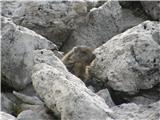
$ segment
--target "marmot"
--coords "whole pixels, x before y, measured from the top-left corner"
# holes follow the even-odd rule
[[[84,81],[89,77],[88,73],[87,69],[88,71],[88,67],[93,60],[95,59],[95,55],[93,54],[93,50],[91,48],[84,46],[79,46],[75,47],[68,52],[62,59],[62,61],[66,66],[69,71],[75,75],[80,78]]]

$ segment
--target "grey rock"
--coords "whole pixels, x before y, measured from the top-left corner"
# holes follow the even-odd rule
[[[137,105],[133,103],[123,104],[118,106],[112,107],[113,112],[114,111],[112,115],[112,116],[114,119],[115,120],[159,120],[160,116],[160,109],[159,104],[160,106],[160,101],[154,103],[153,104],[145,105]]]
[[[160,20],[160,1],[141,1],[141,3],[145,11],[148,15],[152,17],[152,19],[156,20]]]
[[[94,87],[90,85],[91,86],[86,87],[89,89],[93,92],[95,93],[95,91]]]
[[[5,93],[1,93],[1,111],[11,114],[15,111],[12,111],[15,109],[13,109],[15,105],[15,103],[11,100],[9,99]]]
[[[24,111],[28,111],[28,110],[33,112],[30,113],[36,114],[36,117],[37,115],[40,119],[38,120],[60,120],[60,117],[59,116],[55,116],[55,114],[44,105],[33,105],[25,104],[21,104],[21,108],[22,112],[20,112],[20,115],[19,113],[18,118],[21,118],[23,115],[24,118],[28,118],[28,116],[26,116],[22,113],[24,113]],[[28,120],[30,120],[29,118]]]
[[[159,30],[160,24],[157,22],[146,21],[139,25],[132,28],[121,34],[115,36],[107,42],[95,50],[94,52],[96,55],[96,59],[92,62],[91,67],[91,75],[103,81],[107,82],[107,84],[115,90],[120,91],[126,92],[130,94],[134,94],[136,93],[141,89],[149,89],[151,88],[160,82],[160,41]]]
[[[111,112],[108,106],[106,105],[104,100],[86,88],[85,84],[78,78],[69,72],[68,72],[66,68],[60,60],[53,54],[51,56],[51,52],[46,50],[41,55],[42,49],[41,51],[37,51],[37,55],[38,53],[42,56],[37,58],[37,63],[34,67],[32,77],[33,87],[34,85],[35,89],[47,106],[57,115],[61,113],[61,119],[64,120],[68,119],[71,120],[91,120],[95,119],[102,120],[110,119],[108,113]],[[42,59],[43,58],[44,59],[43,63],[39,63],[41,62],[38,58]],[[50,61],[52,63],[47,63]]]
[[[131,99],[130,100],[131,103],[134,103],[138,105],[146,105],[156,102],[156,100],[152,99],[142,96],[138,96],[134,97]]]
[[[160,87],[159,85],[157,85],[151,89],[145,90],[141,90],[139,94],[133,97],[130,97],[126,100],[130,102],[130,103],[134,103],[138,105],[141,104],[142,105],[146,105],[157,102],[159,99],[160,101],[160,93],[159,95],[160,91],[158,90]]]
[[[14,21],[17,24],[28,28],[32,30],[45,37],[56,44],[60,48],[69,36],[72,31],[76,28],[77,24],[81,24],[87,13],[87,3],[84,1],[73,1],[75,2],[67,1],[60,1],[50,0],[48,1],[34,1],[20,2],[20,3],[21,5],[13,10],[13,13],[11,17]],[[7,5],[10,3],[6,4],[6,5],[10,6],[12,5]],[[2,9],[2,14],[3,12],[3,7]],[[18,5],[19,3],[19,2],[17,3]]]
[[[19,104],[20,110],[17,118],[21,120],[28,120],[32,119],[31,120],[33,119],[38,120],[36,119],[41,120],[56,120],[54,119],[58,117],[57,116],[53,116],[55,115],[51,112],[50,111],[42,102],[39,104],[38,105],[36,101],[36,104],[35,101],[30,104],[29,102],[28,104],[28,100],[26,101],[25,101],[21,104]],[[30,97],[28,96],[27,96],[28,98]]]
[[[122,9],[118,1],[114,1],[108,0],[108,1],[98,8],[95,8],[91,9],[86,18],[86,21],[80,26],[75,30],[73,32],[70,37],[65,43],[65,44],[62,49],[64,50],[62,51],[67,51],[69,50],[73,47],[77,45],[86,45],[92,47],[90,48],[95,48],[101,45],[107,41],[112,37],[117,34],[122,32],[127,29],[136,25],[140,23],[145,20],[134,16],[131,11],[126,9]]]
[[[24,89],[20,91],[22,93],[29,96],[37,96],[37,94],[32,84],[32,83],[28,85],[24,88]]]
[[[35,64],[44,63],[49,64],[47,65],[53,66],[57,68],[62,72],[66,71],[64,72],[68,71],[66,67],[64,65],[59,58],[55,57],[55,55],[52,51],[44,49],[40,50],[35,50],[33,53],[33,57],[34,55],[33,61]],[[34,72],[34,69],[31,70]]]
[[[45,109],[44,104],[39,104],[41,105],[35,104],[37,105],[31,104],[23,103],[19,105],[20,107],[20,112],[18,113],[20,113],[26,110],[30,110],[34,111],[38,113],[42,110],[46,110],[46,107]]]
[[[30,110],[26,110],[22,112],[21,112],[17,117],[18,120],[55,120],[55,119],[48,115],[46,117],[46,113],[41,112],[37,112]]]
[[[38,120],[42,119],[37,113],[32,111],[33,110],[27,110],[22,112],[17,116],[17,119],[20,120]]]
[[[36,105],[40,105],[44,103],[36,96],[28,96],[24,94],[14,91],[13,90],[13,94],[18,98],[24,103],[26,103]]]
[[[1,33],[2,37],[1,41],[2,49],[1,47],[2,53],[2,73],[7,79],[4,80],[6,81],[1,81],[6,83],[10,86],[16,89],[21,89],[25,87],[30,83],[31,83],[30,74],[31,69],[33,65],[32,56],[31,56],[33,51],[37,49],[56,49],[56,45],[52,43],[43,37],[28,29],[20,26],[15,25],[11,20],[4,17],[3,16],[1,20],[2,26],[2,31]]]
[[[0,111],[0,116],[1,120],[17,120],[15,117],[7,113]]]
[[[1,1],[1,6],[2,10],[1,8],[2,12],[1,10],[1,15],[7,17],[11,18],[14,13],[16,10],[17,9],[20,7],[21,7],[22,3],[21,5],[21,2],[15,1]]]
[[[113,102],[109,92],[108,89],[104,89],[99,91],[96,93],[96,94],[103,98],[108,106],[111,107],[115,106],[114,102]]]

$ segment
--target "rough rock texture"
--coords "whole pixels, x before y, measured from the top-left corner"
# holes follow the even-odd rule
[[[16,8],[12,14],[11,18],[13,19],[16,24],[23,26],[35,31],[36,32],[43,36],[52,41],[59,47],[63,46],[62,45],[69,36],[72,31],[72,30],[76,28],[77,24],[81,24],[83,20],[87,13],[87,6],[86,2],[82,0],[82,1],[71,2],[61,1],[50,0],[48,1],[39,1],[21,2],[21,4]],[[9,6],[11,6],[10,3],[5,3],[4,1],[4,5]],[[3,7],[2,9],[2,14],[3,12]],[[19,2],[16,3],[19,4]]]
[[[119,106],[112,107],[113,112],[114,111],[112,115],[113,115],[114,120],[159,120],[160,116],[160,101],[157,102],[149,105],[144,106],[140,105],[137,105],[133,103],[123,104]]]
[[[3,112],[0,112],[0,120],[76,120],[160,120],[160,29],[160,23],[152,20],[158,21],[160,18],[160,1],[129,1],[101,0],[70,0],[31,0],[27,1],[19,0],[9,1],[3,0],[0,1],[2,9],[1,14],[1,35],[2,43],[1,45],[2,65],[1,77],[2,81],[1,90],[2,90],[0,107]],[[87,66],[87,73],[91,73],[85,83],[68,71],[61,60],[65,52],[80,45],[84,45],[94,49],[96,58],[91,64],[91,66]],[[151,20],[151,21],[142,22],[146,20]]]
[[[152,19],[156,20],[160,20],[160,1],[141,1],[141,3],[145,11],[148,15],[152,17]]]
[[[115,90],[126,92],[130,94],[133,94],[139,91],[139,89],[147,89],[151,88],[159,82],[160,82],[160,38],[160,31],[159,33],[160,23],[156,22],[147,21],[137,26],[130,29],[123,33],[116,36],[115,36],[107,42],[95,50],[94,52],[96,55],[96,59],[93,61],[91,69],[92,76],[99,78],[99,79],[107,82],[108,80],[108,85],[114,89]]]
[[[3,120],[17,120],[15,117],[7,113],[0,111],[0,119]]]
[[[73,46],[80,45],[87,45],[91,47],[95,48],[101,45],[115,35],[122,32],[123,31],[140,23],[143,21],[142,19],[134,16],[130,10],[122,9],[118,1],[114,1],[108,0],[107,2],[98,8],[93,8],[89,13],[83,25],[79,26],[72,34],[65,44],[63,48],[64,51],[66,51],[70,50]]]
[[[115,106],[114,102],[113,102],[109,92],[108,89],[104,89],[99,91],[96,93],[96,94],[103,98],[108,106],[111,107]]]
[[[2,24],[2,39],[1,43],[2,49],[1,47],[2,53],[2,73],[7,79],[4,80],[6,81],[1,81],[6,83],[10,86],[16,89],[21,89],[31,82],[30,76],[30,72],[33,65],[32,58],[31,56],[32,52],[33,51],[37,49],[56,49],[56,48],[55,44],[52,43],[43,37],[28,29],[20,26],[15,25],[11,20],[4,17],[3,16],[1,20]]]
[[[1,8],[2,12],[1,10],[1,15],[7,17],[11,18],[14,13],[18,7],[19,8],[22,4],[23,3],[16,1],[0,1],[1,2],[1,6],[2,10]]]
[[[83,82],[80,79],[68,72],[66,68],[60,60],[56,57],[49,51],[45,50],[44,51],[40,50],[42,51],[37,51],[38,56],[35,56],[35,60],[40,64],[36,64],[33,70],[32,79],[33,84],[37,92],[44,101],[47,106],[54,112],[57,113],[55,114],[61,113],[61,119],[64,120],[94,120],[92,119],[104,120],[109,119],[108,113],[111,111],[105,103],[104,100],[95,94],[90,91],[92,90],[87,89]],[[41,64],[42,59],[45,60]],[[52,61],[49,63],[47,62]]]

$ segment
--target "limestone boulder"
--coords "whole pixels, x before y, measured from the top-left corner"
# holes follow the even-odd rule
[[[17,120],[15,117],[7,113],[0,111],[0,118],[3,120]]]
[[[130,93],[128,94],[133,94],[137,93],[140,89],[149,89],[156,85],[160,82],[160,38],[160,33],[159,31],[160,25],[158,22],[146,21],[141,24],[132,28],[121,34],[117,35],[112,38],[107,42],[95,50],[94,53],[96,54],[96,58],[93,62],[91,66],[91,72],[92,76],[107,82],[107,84],[115,90]]]
[[[33,62],[32,57],[32,53],[34,50],[41,49],[56,49],[56,45],[49,41],[45,38],[26,28],[19,26],[18,26],[11,21],[12,20],[5,17],[2,17],[1,20],[2,25],[1,26],[1,34],[2,36],[1,41],[2,67],[2,75],[6,77],[3,82],[16,89],[21,89],[25,87],[30,83],[31,83],[30,72],[34,63]]]
[[[64,120],[68,119],[71,120],[91,120],[95,119],[102,120],[106,120],[106,119],[110,120],[109,113],[111,112],[109,108],[105,103],[104,99],[98,96],[86,87],[84,83],[78,78],[69,72],[68,72],[66,68],[61,61],[48,50],[42,50],[40,51],[35,51],[38,53],[35,53],[39,56],[38,58],[35,54],[35,59],[37,63],[34,67],[32,74],[32,79],[33,85],[36,91],[48,107],[49,108],[56,114],[61,114],[61,119]],[[43,63],[42,61],[43,58]]]
[[[115,120],[158,120],[160,117],[160,109],[159,104],[160,106],[160,101],[158,101],[156,102],[151,104],[145,105],[137,105],[133,103],[123,104],[118,106],[112,107],[112,110],[114,111],[114,115],[113,113],[112,116],[114,119]]]

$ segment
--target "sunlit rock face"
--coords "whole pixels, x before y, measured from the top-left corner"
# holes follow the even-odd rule
[[[130,29],[123,33],[116,36],[115,36],[107,42],[95,50],[96,58],[93,63],[92,66],[92,71],[93,75],[103,81],[106,81],[110,87],[111,87],[115,90],[126,92],[130,94],[134,94],[136,93],[141,89],[147,89],[151,88],[160,82],[160,45],[159,32],[160,24],[157,22],[146,21],[141,24]]]
[[[32,58],[32,52],[37,49],[56,49],[56,45],[52,43],[45,38],[28,29],[17,25],[12,22],[11,19],[8,19],[4,17],[3,16],[1,20],[2,24],[2,39],[1,43],[2,49],[1,47],[2,55],[2,74],[6,77],[5,81],[1,81],[16,89],[21,89],[23,88],[30,83],[31,83],[30,73],[33,65],[34,64]]]

